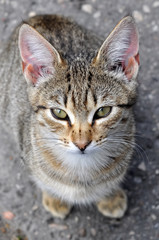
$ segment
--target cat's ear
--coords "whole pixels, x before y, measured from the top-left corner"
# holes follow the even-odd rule
[[[34,86],[40,82],[48,80],[50,77],[54,75],[55,68],[57,64],[62,64],[62,60],[59,54],[55,48],[41,35],[33,28],[27,24],[23,24],[20,29],[19,34],[19,45],[20,53],[22,61],[22,66],[24,75],[28,83],[32,83]]]
[[[138,72],[139,64],[139,41],[138,32],[134,20],[131,16],[127,16],[121,20],[110,34],[101,47],[99,51],[95,60],[97,62],[101,61],[105,61],[108,71],[119,71],[121,70],[129,81],[136,78]]]

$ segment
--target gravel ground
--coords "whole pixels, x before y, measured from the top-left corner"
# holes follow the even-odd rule
[[[120,220],[112,220],[105,218],[92,206],[88,208],[74,208],[69,217],[65,220],[52,219],[51,215],[44,210],[41,203],[41,192],[28,177],[27,172],[20,166],[18,153],[14,145],[14,141],[1,128],[0,133],[0,240],[49,240],[53,239],[60,240],[64,239],[79,240],[159,240],[159,129],[159,22],[159,1],[147,0],[133,1],[117,0],[94,0],[90,1],[78,0],[54,0],[50,1],[44,0],[17,0],[13,1],[5,0],[0,0],[0,50],[4,47],[6,40],[16,25],[25,19],[36,14],[49,13],[61,14],[66,16],[70,16],[82,25],[105,37],[112,29],[121,18],[129,13],[133,14],[137,22],[140,34],[140,52],[141,66],[139,76],[138,101],[135,107],[135,111],[137,128],[137,141],[136,150],[124,184],[129,200],[129,208],[124,218]]]

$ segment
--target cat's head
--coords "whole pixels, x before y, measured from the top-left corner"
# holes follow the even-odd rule
[[[68,152],[73,154],[76,153],[82,156],[89,154],[97,154],[99,150],[104,152],[106,148],[109,155],[109,148],[112,148],[111,141],[107,145],[107,139],[116,134],[116,140],[120,136],[119,132],[126,134],[130,133],[132,129],[131,111],[129,109],[135,100],[136,94],[136,77],[138,72],[139,62],[139,52],[138,33],[133,18],[129,16],[122,19],[105,41],[94,57],[91,62],[87,62],[86,59],[76,58],[70,65],[60,55],[56,49],[34,29],[30,26],[26,24],[22,25],[19,36],[19,46],[22,60],[23,72],[28,85],[28,93],[31,104],[34,110],[40,137],[45,139],[50,147],[55,148],[59,146],[63,149],[65,149],[64,153]],[[111,150],[110,155],[117,150],[115,146]]]

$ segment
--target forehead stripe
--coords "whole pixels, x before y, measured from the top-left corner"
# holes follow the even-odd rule
[[[71,84],[68,84],[68,88],[67,95],[71,90]]]
[[[95,94],[96,93],[91,94],[93,95],[93,99],[96,106],[97,103],[97,98]]]
[[[91,72],[89,72],[88,79],[89,82],[91,82],[93,75]]]
[[[67,106],[67,102],[68,98],[66,94],[64,96],[64,102],[65,108]]]
[[[70,82],[71,78],[71,76],[69,72],[66,76],[67,80],[67,82]]]
[[[86,89],[85,96],[84,104],[86,107],[87,103],[88,91],[88,89]]]

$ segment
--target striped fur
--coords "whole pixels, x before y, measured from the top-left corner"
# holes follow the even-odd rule
[[[4,98],[9,102],[13,99],[6,109],[8,113],[2,117],[7,124],[11,118],[11,126],[17,140],[20,144],[24,163],[30,170],[34,179],[43,190],[48,192],[52,195],[72,204],[84,204],[98,201],[118,190],[120,184],[123,179],[133,152],[135,125],[131,106],[135,103],[136,95],[136,88],[137,84],[135,79],[138,71],[136,61],[134,78],[130,79],[127,78],[120,66],[114,69],[107,64],[107,56],[103,56],[104,50],[99,47],[107,45],[103,44],[101,39],[72,22],[64,18],[55,16],[37,16],[29,20],[28,24],[38,31],[35,35],[40,33],[50,44],[48,48],[52,45],[51,53],[45,54],[47,50],[47,43],[45,42],[46,47],[42,53],[43,61],[49,56],[48,62],[45,66],[45,74],[42,74],[38,83],[34,82],[34,86],[29,82],[28,77],[24,74],[27,81],[25,82],[20,69],[19,56],[18,49],[12,39],[17,38],[18,28],[12,37],[8,46],[8,53],[12,54],[14,46],[14,57],[18,62],[13,61],[12,67],[16,70],[14,76],[11,76],[12,86],[20,86],[8,90],[10,94]],[[59,120],[53,117],[50,109],[59,108],[64,110],[68,114],[70,121]],[[108,116],[94,121],[94,116],[97,110],[105,106],[109,106],[113,109]],[[88,145],[83,153],[78,149],[76,142],[85,141]],[[125,24],[134,24],[133,19],[129,16]],[[7,74],[2,84],[4,88],[8,85]],[[33,36],[29,44],[34,44],[35,40]],[[125,36],[126,43],[123,43],[124,47],[124,52],[128,41]],[[112,61],[115,61],[114,58],[120,52],[115,52]],[[112,49],[109,49],[109,57],[113,53]],[[40,52],[32,57],[39,58]],[[5,101],[1,97],[1,102],[3,106]],[[3,58],[7,60],[7,56],[3,53]],[[27,67],[23,63],[23,71]],[[36,51],[37,46],[31,48]],[[54,61],[51,72],[49,70]],[[126,31],[130,28],[125,28],[124,35]],[[70,31],[74,38],[70,37]],[[24,62],[25,56],[21,56]],[[7,72],[11,68],[6,68]],[[1,73],[1,77],[6,73]],[[110,43],[111,35],[108,42]]]

